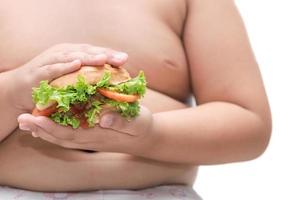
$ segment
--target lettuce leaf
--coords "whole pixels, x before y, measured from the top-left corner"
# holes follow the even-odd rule
[[[136,94],[142,96],[144,96],[146,88],[146,82],[145,78],[144,73],[143,71],[140,71],[137,77],[134,78],[126,82],[108,87],[108,89],[122,93],[127,94]]]
[[[78,76],[78,80],[74,87],[74,88],[71,86],[69,86],[69,90],[70,90],[76,94],[74,99],[72,99],[72,103],[75,102],[86,102],[90,96],[91,96],[96,93],[96,87],[91,85],[86,82],[83,76]]]
[[[80,126],[80,122],[79,119],[74,118],[76,117],[71,116],[66,113],[58,112],[55,113],[50,116],[50,117],[53,121],[61,125],[66,126],[70,125],[75,129],[79,127]]]
[[[76,84],[73,86],[69,86],[62,88],[56,88],[49,85],[47,81],[41,81],[39,88],[33,88],[33,100],[36,104],[45,105],[50,101],[55,101],[59,104],[57,106],[61,112],[62,111],[66,112],[70,109],[70,105],[75,103],[82,102],[87,102],[90,97],[96,93],[96,86],[93,86],[89,84],[85,81],[84,77],[80,76],[78,76],[78,80]]]
[[[87,121],[89,125],[89,127],[93,127],[95,123],[96,119],[96,118],[101,111],[101,104],[103,104],[99,101],[93,101],[90,109],[85,113],[85,117],[87,118]]]
[[[116,107],[116,111],[120,113],[121,115],[122,116],[128,119],[136,117],[139,113],[140,109],[139,103],[137,102],[130,103],[126,102],[119,102],[109,99],[108,98],[105,102],[105,103],[114,107],[115,109]]]
[[[49,101],[49,100],[53,93],[55,89],[48,84],[48,81],[41,81],[40,84],[41,85],[37,88],[33,88],[33,90],[32,97],[34,102],[42,105],[46,105]]]
[[[102,78],[96,85],[97,88],[106,88],[110,85],[110,81],[109,83],[111,76],[111,72],[107,71],[105,71],[103,76]]]

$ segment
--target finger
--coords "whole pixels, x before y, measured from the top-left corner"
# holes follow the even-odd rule
[[[35,57],[34,62],[37,67],[41,67],[41,66],[54,64],[59,63],[64,63],[71,62],[75,60],[79,60],[85,65],[95,65],[99,66],[104,64],[107,60],[107,56],[105,52],[100,52],[96,54],[93,54],[81,51],[67,51],[64,49],[63,51],[57,52],[47,52],[49,51],[44,52],[41,56]]]
[[[99,54],[103,54],[106,50],[107,48],[96,46],[88,44],[82,43],[65,43],[61,44],[58,44],[52,47],[45,51],[45,52],[49,53],[50,52],[84,52],[90,54],[95,54],[93,55]]]
[[[70,52],[68,53],[64,53],[60,55],[55,59],[57,61],[54,63],[59,63],[70,62],[77,59],[81,61],[82,65],[101,66],[105,64],[107,60],[107,55],[104,53],[93,54],[82,52]]]
[[[20,122],[19,127],[21,130],[25,131],[29,131],[32,135],[34,137],[39,137],[38,131],[39,127],[37,127],[34,123],[28,122]]]
[[[107,63],[113,66],[118,67],[123,65],[127,62],[128,58],[128,54],[124,53],[125,52],[120,52],[112,50],[107,49],[109,50],[106,51],[107,59]]]
[[[100,122],[100,126],[103,128],[109,128],[120,132],[129,134],[130,135],[135,136],[148,130],[150,123],[151,125],[152,116],[151,112],[146,108],[142,106],[141,106],[140,110],[140,114],[136,117],[134,118],[129,120],[121,116],[120,115],[119,113],[115,113],[111,112],[106,114],[102,116]]]
[[[112,66],[118,67],[126,63],[128,58],[128,55],[124,52],[119,51],[108,48],[105,48],[91,45],[87,44],[72,44],[68,46],[69,50],[70,51],[74,51],[85,52],[85,53],[94,55],[105,54],[107,57],[107,64],[114,65]]]
[[[35,124],[31,123],[23,123],[19,124],[19,126],[20,130],[27,131],[32,134],[33,137],[39,137],[38,133],[37,135],[38,129],[37,125],[36,127]]]
[[[54,137],[49,134],[44,130],[41,128],[37,128],[36,132],[34,132],[37,137],[41,137],[40,138],[53,144],[59,145],[61,144],[60,140]]]
[[[51,120],[49,118],[40,116],[41,117],[35,117],[30,114],[23,114],[18,117],[19,126],[21,130],[33,132],[33,137],[40,137],[45,140],[52,143],[68,148],[87,149],[91,146],[93,146],[93,143],[97,144],[96,139],[100,136],[96,137],[94,136],[95,140],[90,133],[88,132],[92,130],[88,130],[83,133],[75,133],[75,131],[69,127],[64,127],[56,124]]]
[[[64,127],[57,124],[48,118],[42,116],[36,117],[30,114],[21,114],[18,118],[19,125],[20,129],[29,131],[33,132],[37,132],[39,127],[40,128],[44,130],[49,134],[58,139],[63,140],[73,140],[74,138],[74,134],[70,127]]]
[[[35,117],[35,119],[34,123],[39,127],[46,131],[49,134],[54,137],[58,139],[71,141],[74,140],[75,136],[75,132],[72,128],[63,126],[57,124],[47,117],[39,116],[40,117]]]
[[[43,80],[43,79],[51,81],[52,80],[63,75],[73,72],[80,69],[81,65],[81,61],[80,60],[76,60],[68,63],[61,63],[43,66],[43,67],[39,69],[37,73],[38,73],[37,76],[39,80]]]
[[[39,137],[44,140],[49,142],[60,146],[65,148],[80,149],[85,149],[81,145],[76,143],[71,140],[65,140],[68,139],[72,139],[69,137],[65,137],[61,138],[59,137],[58,138],[56,134],[52,134],[57,130],[48,127],[51,127],[51,123],[47,128],[49,128],[50,129],[45,130],[44,128],[39,126],[34,122],[36,117],[33,116],[29,114],[23,114],[18,117],[19,127],[21,130],[30,131],[33,137]],[[42,120],[44,119],[41,119],[46,117],[44,117],[38,117],[37,121]],[[64,136],[63,132],[60,132],[59,136]],[[49,130],[54,132],[48,132]]]
[[[80,148],[79,147],[78,145],[70,141],[65,140],[61,139],[59,139],[55,137],[42,128],[38,127],[37,132],[36,130],[35,134],[42,139],[51,143],[54,144],[58,145],[65,148],[76,149]]]

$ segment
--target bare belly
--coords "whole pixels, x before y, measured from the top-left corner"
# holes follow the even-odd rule
[[[51,144],[40,139],[36,139],[18,129],[0,144],[0,184],[33,190],[44,191],[76,191],[102,189],[135,189],[164,184],[185,184],[192,185],[197,171],[196,167],[159,162],[124,154],[103,152],[89,153],[81,151],[65,149]],[[150,90],[142,103],[154,112],[185,108],[186,106],[166,96]],[[154,99],[161,103],[153,104]]]
[[[50,46],[61,43],[85,43],[120,50],[129,53],[129,61],[125,66],[133,76],[140,70],[144,70],[149,88],[160,92],[149,91],[142,103],[153,112],[160,112],[185,108],[186,106],[178,101],[185,101],[190,94],[188,69],[181,37],[181,32],[186,14],[185,1],[179,0],[115,0],[111,1],[93,0],[75,0],[71,3],[67,0],[47,0],[43,1],[33,0],[24,1],[8,0],[2,0],[0,6],[0,72],[21,66]],[[108,153],[89,153],[80,151],[64,149],[24,134],[18,129],[0,144],[0,184],[35,190],[65,191],[86,190],[105,188],[125,188],[132,189],[171,183],[192,184],[196,174],[196,168],[192,166],[186,166],[153,161],[124,154]]]

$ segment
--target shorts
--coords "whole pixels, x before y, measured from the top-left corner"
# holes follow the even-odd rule
[[[192,188],[188,186],[178,185],[168,185],[164,186],[160,186],[139,190],[101,190],[89,192],[82,192],[60,193],[34,192],[25,190],[17,189],[9,187],[0,187],[0,199],[11,200],[150,200],[148,199],[155,200],[201,200],[201,198]]]

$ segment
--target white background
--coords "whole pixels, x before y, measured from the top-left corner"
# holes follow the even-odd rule
[[[198,193],[206,200],[300,200],[300,99],[300,0],[237,0],[236,2],[245,22],[252,45],[262,73],[269,98],[273,116],[273,131],[270,144],[266,152],[259,158],[249,162],[212,166],[206,166],[200,167],[198,176],[195,187]]]

